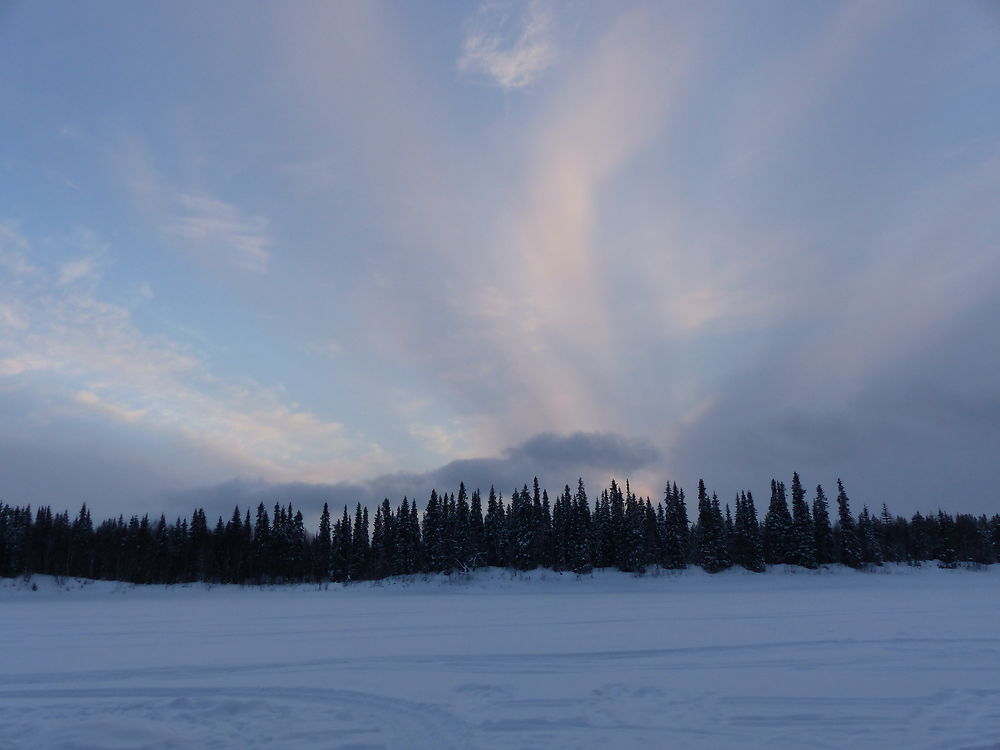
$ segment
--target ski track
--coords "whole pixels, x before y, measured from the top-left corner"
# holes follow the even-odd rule
[[[63,592],[47,581],[35,598],[18,582],[0,581],[0,750],[111,748],[471,748],[819,748],[832,750],[901,747],[929,750],[1000,750],[1000,565],[982,572],[900,571],[895,575],[767,576],[738,580],[690,575],[656,580],[604,574],[591,581],[528,578],[515,584],[487,570],[464,586],[436,581],[317,590],[174,587],[130,590],[99,582]]]

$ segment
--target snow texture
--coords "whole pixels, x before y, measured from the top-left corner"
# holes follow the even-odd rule
[[[639,578],[605,570],[583,578],[544,571],[521,574],[486,569],[472,576],[417,578],[343,587],[134,586],[37,578],[33,583],[0,579],[0,748],[340,748],[734,748],[1000,748],[1000,565],[977,571],[889,566],[874,571],[773,569],[763,576],[732,570],[713,577],[696,570]]]

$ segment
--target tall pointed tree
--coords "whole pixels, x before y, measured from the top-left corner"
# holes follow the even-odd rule
[[[837,479],[838,491],[837,501],[838,505],[838,526],[837,535],[839,540],[838,549],[839,562],[849,567],[859,568],[862,564],[860,543],[858,537],[856,524],[850,510],[849,500],[841,480]]]
[[[763,531],[763,545],[765,560],[768,564],[784,564],[792,561],[792,519],[788,506],[784,483],[771,479],[771,497],[768,511],[765,517]]]
[[[829,513],[829,504],[821,485],[817,485],[815,497],[812,504],[812,510],[817,564],[823,565],[830,564],[836,561],[833,533]]]

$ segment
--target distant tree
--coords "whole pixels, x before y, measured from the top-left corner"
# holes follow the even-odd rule
[[[771,479],[771,497],[768,511],[765,517],[763,532],[763,545],[765,560],[768,564],[780,564],[792,562],[793,558],[793,547],[792,518],[788,507],[784,484]]]
[[[538,566],[533,557],[533,544],[535,537],[535,526],[532,500],[526,484],[520,492],[515,490],[512,494],[511,506],[508,521],[509,537],[507,553],[509,566],[519,570],[528,570]]]
[[[845,490],[842,481],[837,479],[838,493],[837,499],[839,515],[838,533],[839,539],[839,561],[848,567],[857,568],[861,567],[862,559],[856,524],[850,510],[849,501]]]
[[[804,567],[812,569],[817,567],[816,552],[815,529],[808,505],[805,500],[805,493],[797,472],[792,475],[792,514],[793,518],[789,562]]]
[[[579,574],[589,573],[593,569],[592,526],[592,517],[583,479],[579,478],[576,492],[573,497],[571,521],[569,528],[568,556],[567,562],[571,570]]]
[[[833,532],[829,514],[829,504],[821,485],[817,485],[815,497],[812,506],[816,555],[816,560],[818,564],[824,565],[833,563],[836,559],[834,548]]]
[[[736,500],[736,512],[733,524],[733,532],[730,544],[732,551],[733,562],[753,572],[764,572],[766,568],[763,555],[763,548],[759,525],[753,499],[752,494],[747,492],[739,495]]]
[[[486,564],[487,554],[484,544],[484,523],[482,503],[479,490],[477,488],[472,494],[469,521],[469,538],[470,560],[472,567],[479,567]]]
[[[940,509],[937,514],[938,542],[935,554],[939,562],[939,566],[943,568],[957,568],[958,556],[955,546],[955,523],[953,518]]]
[[[697,526],[698,532],[698,554],[700,566],[707,572],[716,573],[729,567],[731,563],[726,550],[724,522],[717,496],[709,499],[703,480],[699,480],[698,491],[698,504],[699,510]]]
[[[319,518],[319,533],[316,537],[316,546],[314,574],[318,580],[324,581],[330,578],[330,551],[332,527],[330,523],[330,506],[323,502],[323,510]]]
[[[676,482],[672,485],[668,483],[665,491],[661,565],[667,569],[682,569],[687,567],[687,555],[689,544],[689,523],[683,489],[678,488]]]
[[[502,498],[498,500],[495,488],[491,486],[488,498],[486,515],[483,527],[483,545],[486,564],[492,566],[501,566],[506,564],[506,527],[507,523]]]

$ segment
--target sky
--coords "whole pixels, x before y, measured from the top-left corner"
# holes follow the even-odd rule
[[[0,494],[8,503],[92,508],[96,515],[230,513],[233,504],[292,502],[314,515],[323,502],[355,504],[467,486],[509,492],[536,475],[553,492],[582,476],[594,492],[613,477],[658,500],[668,479],[692,491],[700,476],[725,502],[745,488],[764,500],[771,477],[831,488],[841,476],[854,503],[893,510],[1000,513],[1000,6],[993,2],[484,2],[8,2],[0,6]]]

